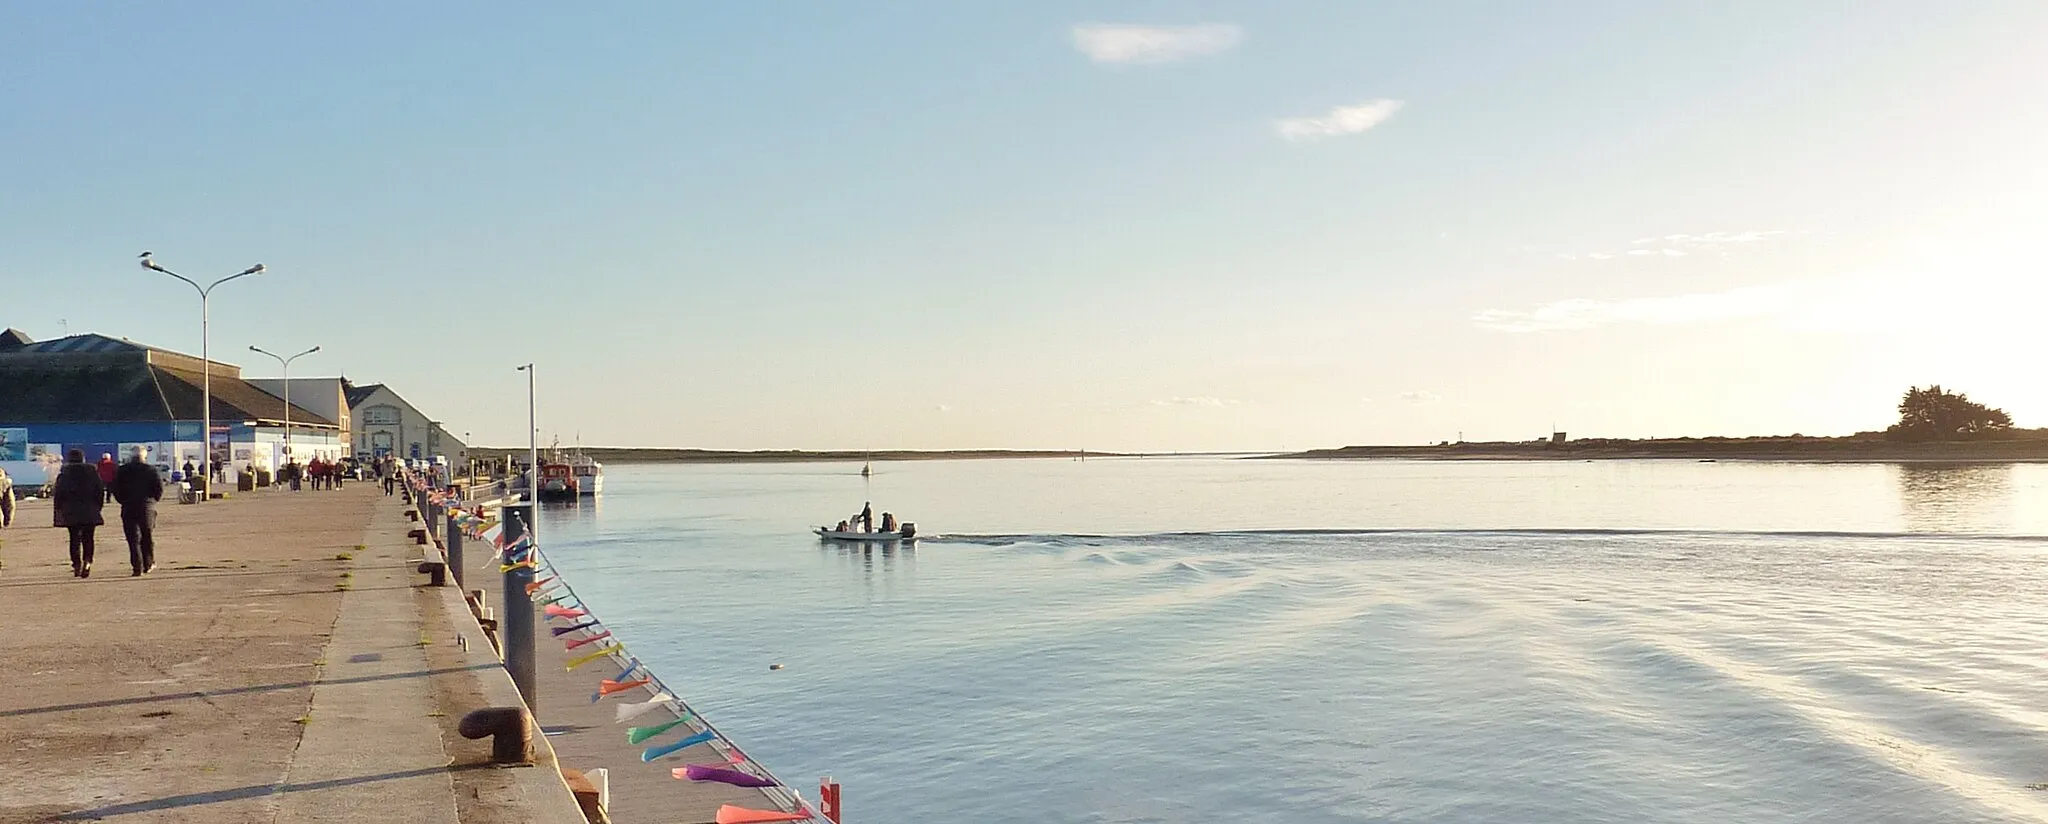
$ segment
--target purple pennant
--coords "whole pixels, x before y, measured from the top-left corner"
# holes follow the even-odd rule
[[[685,767],[683,771],[685,778],[695,781],[715,781],[741,787],[755,788],[776,786],[774,781],[747,773],[718,766],[691,764]]]

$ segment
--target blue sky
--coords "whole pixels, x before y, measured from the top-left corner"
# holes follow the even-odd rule
[[[1190,450],[1534,437],[1555,425],[1587,435],[1842,433],[1883,426],[1905,385],[1941,381],[2011,410],[2023,425],[2048,425],[2048,390],[2030,377],[2048,187],[2045,4],[1803,3],[1127,3],[929,4],[362,4],[336,9],[269,4],[57,4],[10,10],[0,41],[0,321],[42,337],[92,330],[196,352],[196,303],[188,288],[133,265],[139,250],[192,277],[267,263],[270,274],[222,288],[215,301],[214,350],[325,348],[298,368],[394,385],[430,413],[487,443],[523,436],[522,362],[540,363],[542,431],[585,443],[753,448],[1015,447]]]

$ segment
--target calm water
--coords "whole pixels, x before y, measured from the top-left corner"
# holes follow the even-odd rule
[[[1913,822],[2048,821],[2048,722],[2048,662],[2041,645],[2048,603],[2048,539],[2048,494],[2048,466],[1775,465],[1732,463],[1310,463],[1187,459],[878,464],[872,499],[944,537],[904,550],[823,547],[805,528],[857,512],[865,491],[855,465],[612,467],[602,505],[550,513],[541,533],[555,560],[635,652],[756,757],[813,797],[817,775],[839,778],[852,822]]]

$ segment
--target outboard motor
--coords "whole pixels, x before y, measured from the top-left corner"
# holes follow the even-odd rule
[[[906,539],[915,538],[916,530],[915,524],[906,522],[901,525],[901,538]]]

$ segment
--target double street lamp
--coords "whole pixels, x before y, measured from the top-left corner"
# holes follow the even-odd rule
[[[193,287],[200,294],[202,306],[202,385],[203,399],[201,444],[205,457],[203,469],[210,478],[215,462],[211,448],[211,413],[209,333],[210,323],[209,301],[211,290],[223,284],[245,276],[261,274],[265,271],[265,266],[259,263],[235,274],[219,279],[204,287],[192,280],[165,268],[154,262],[151,252],[145,251],[138,257],[141,267],[171,276]],[[210,492],[200,500],[210,498]]]
[[[249,350],[275,358],[280,364],[283,372],[284,430],[284,452],[288,461],[292,459],[291,437],[292,433],[289,367],[291,362],[300,357],[320,351],[322,347],[316,346],[288,357],[281,356],[251,344]]]

